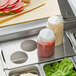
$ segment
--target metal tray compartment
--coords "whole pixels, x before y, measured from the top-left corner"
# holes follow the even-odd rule
[[[39,63],[47,61],[52,60],[59,58],[66,56],[65,55],[63,47],[63,44],[59,46],[55,47],[55,51],[53,56],[48,58],[42,58],[38,57],[37,48],[37,43],[36,45],[37,40],[37,36],[33,36],[28,38],[16,40],[8,42],[2,43],[1,42],[2,52],[1,50],[2,54],[2,61],[5,63],[4,68],[6,69],[10,69],[20,67],[25,65],[29,65],[32,64]]]
[[[72,28],[74,29],[67,30],[66,33],[66,34],[72,45],[75,53],[76,53],[76,28]]]
[[[74,29],[67,30],[66,33],[67,36],[72,46],[75,53],[76,53],[76,28],[72,28]],[[76,56],[74,56],[73,59],[76,65]]]
[[[73,59],[76,65],[76,56],[74,56]]]
[[[48,62],[41,64],[40,65],[42,72],[43,72],[43,76],[46,76],[44,69],[44,66],[48,64],[52,64],[56,62],[59,62],[63,59],[58,59],[60,60],[56,60]],[[74,70],[76,71],[76,65],[73,60],[72,57],[69,57],[69,59],[73,62],[74,66]]]
[[[39,76],[42,76],[40,72],[40,69],[38,65],[29,65],[31,66],[26,66],[14,69],[10,70],[5,70],[7,75],[8,76],[21,76],[19,75],[29,73],[36,74]]]
[[[40,63],[48,61],[53,60],[59,59],[64,57],[71,56],[75,55],[75,54],[70,43],[69,42],[65,34],[64,33],[63,44],[59,45],[60,46],[55,47],[54,55],[48,58],[42,58],[38,56],[37,47],[37,42],[36,44],[37,40],[37,35],[35,36],[25,38],[17,40],[15,40],[7,42],[1,43],[1,52],[2,58],[1,58],[3,63],[4,69],[9,69],[7,70],[20,67],[27,65]]]

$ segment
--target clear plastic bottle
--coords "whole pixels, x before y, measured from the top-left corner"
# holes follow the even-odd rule
[[[52,30],[48,29],[45,29],[41,30],[38,36],[37,47],[38,51],[38,55],[41,57],[49,57],[53,55],[54,54],[55,40],[55,36]]]
[[[57,16],[51,16],[48,20],[47,26],[46,27],[53,30],[54,33],[56,38],[55,46],[57,46],[61,44],[62,44],[63,40],[63,23],[61,19]]]

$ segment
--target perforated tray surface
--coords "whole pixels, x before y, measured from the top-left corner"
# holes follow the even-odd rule
[[[6,66],[6,67],[3,68],[10,69],[20,67],[22,66],[34,64],[41,63],[48,61],[50,61],[58,59],[65,57],[74,56],[75,54],[75,52],[74,52],[70,43],[65,34],[64,33],[63,44],[59,45],[60,46],[55,47],[54,55],[48,58],[42,58],[38,56],[37,47],[37,43],[36,45],[37,39],[37,35],[35,36],[30,37],[22,39],[12,41],[1,43],[2,52],[3,54],[2,55],[2,59]]]

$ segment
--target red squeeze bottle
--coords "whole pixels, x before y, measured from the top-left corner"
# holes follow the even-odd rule
[[[37,44],[38,54],[40,57],[49,57],[53,55],[54,54],[55,40],[55,36],[53,31],[49,29],[44,29],[42,30],[41,30],[38,36]]]

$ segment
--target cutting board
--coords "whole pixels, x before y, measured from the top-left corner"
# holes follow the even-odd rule
[[[37,20],[47,18],[53,15],[61,15],[58,4],[57,0],[48,0],[45,5],[34,10],[24,14],[16,17],[12,19],[10,19],[10,20],[5,22],[1,24],[0,23],[0,27],[10,26],[13,25],[26,22]]]
[[[27,7],[26,5],[23,11],[13,15],[4,16],[0,16],[0,23],[2,23],[13,18],[14,18],[23,14],[31,11],[45,4],[45,1],[44,3],[45,0],[30,0],[30,2]]]

